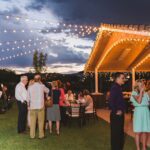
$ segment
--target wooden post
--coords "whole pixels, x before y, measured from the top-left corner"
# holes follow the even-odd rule
[[[95,69],[95,93],[99,93],[98,90],[98,71],[99,70]]]
[[[135,80],[135,69],[133,67],[132,72],[132,89],[133,91]]]

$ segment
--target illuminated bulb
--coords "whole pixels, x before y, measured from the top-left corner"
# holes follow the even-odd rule
[[[18,46],[17,48],[19,49],[21,47]]]
[[[4,30],[4,33],[8,32],[6,31],[8,30]]]
[[[30,19],[26,19],[24,20],[28,22],[29,20]]]
[[[21,32],[25,32],[23,29]]]
[[[0,43],[0,47],[2,44],[3,43]]]
[[[16,33],[16,30],[13,30],[13,33]]]
[[[20,18],[18,17],[16,17],[16,20],[20,20]]]
[[[14,50],[14,47],[11,49]]]
[[[6,16],[6,19],[9,19],[10,17],[11,16]]]
[[[31,33],[34,31],[30,30]]]

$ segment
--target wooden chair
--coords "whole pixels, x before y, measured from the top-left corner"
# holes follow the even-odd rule
[[[81,106],[76,106],[70,105],[67,109],[66,115],[67,113],[67,120],[69,121],[66,121],[70,124],[68,125],[71,125],[71,123],[73,120],[77,120],[78,123],[81,128],[85,123],[85,106],[79,105]]]

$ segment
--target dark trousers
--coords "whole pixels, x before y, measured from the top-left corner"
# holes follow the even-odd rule
[[[18,107],[18,133],[21,133],[25,131],[26,130],[27,120],[27,104],[23,103],[19,101],[17,101]]]
[[[65,126],[66,124],[66,120],[67,122],[66,116],[67,118],[66,113],[66,107],[60,106],[60,111],[61,117],[61,121]]]
[[[124,142],[124,114],[120,115],[121,116],[114,114],[116,113],[111,113],[110,116],[111,134],[111,150],[123,150]]]

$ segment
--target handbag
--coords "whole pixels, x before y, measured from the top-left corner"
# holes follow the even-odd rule
[[[49,95],[45,101],[45,105],[48,109],[48,107],[52,107],[53,105],[53,101],[52,97],[54,97],[52,95],[53,91],[51,94],[51,98]]]

